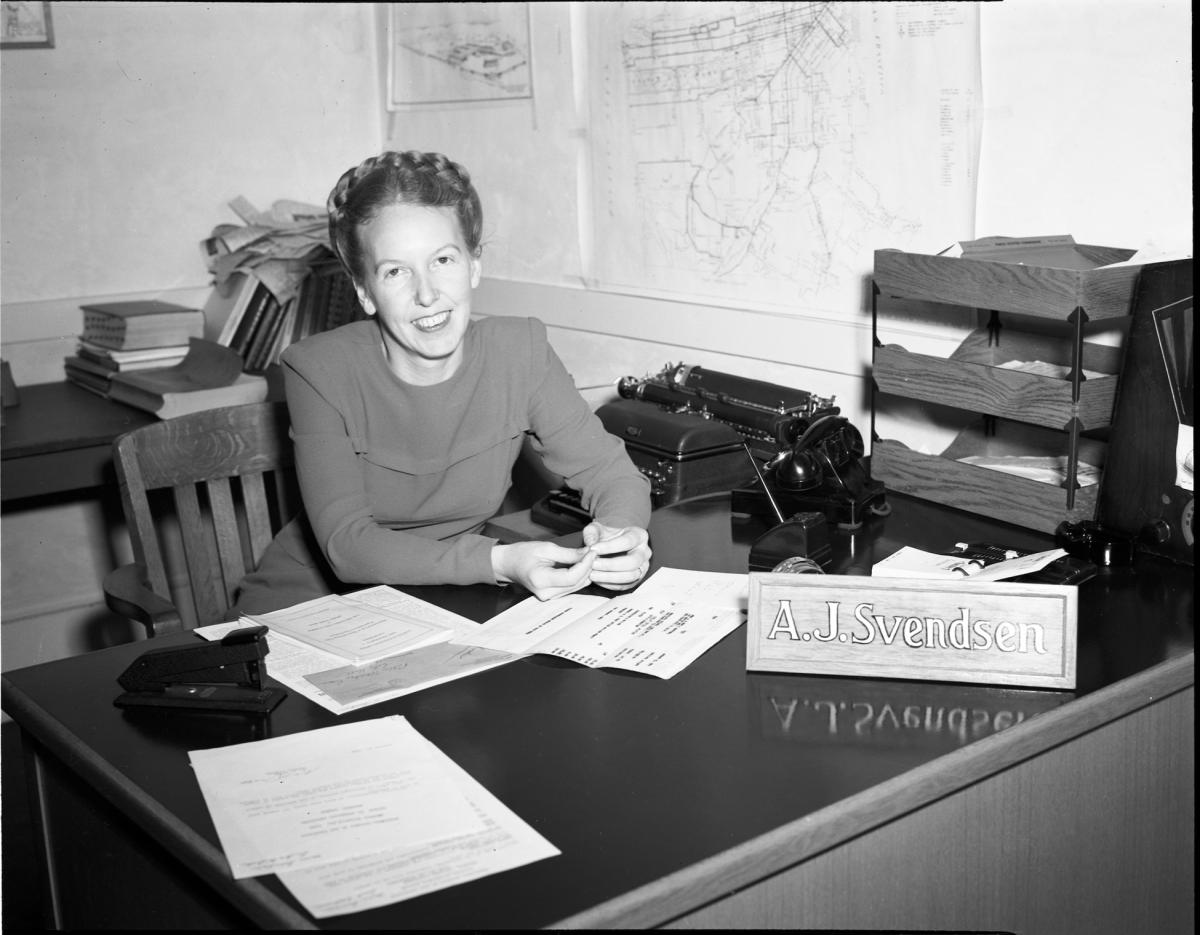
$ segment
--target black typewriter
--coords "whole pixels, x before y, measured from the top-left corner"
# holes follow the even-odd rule
[[[772,485],[772,493],[788,514],[818,511],[839,525],[858,526],[867,510],[884,510],[884,486],[867,478],[860,435],[836,407],[832,397],[681,363],[644,378],[624,377],[617,384],[619,399],[599,407],[596,413],[608,431],[622,439],[634,464],[649,479],[654,508],[708,493],[732,492],[734,511],[776,517],[770,498],[763,491],[762,482]],[[534,507],[533,519],[555,528],[588,521],[575,492],[563,487]]]

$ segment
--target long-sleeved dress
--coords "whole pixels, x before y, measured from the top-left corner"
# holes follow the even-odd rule
[[[304,511],[278,533],[259,566],[242,583],[232,613],[259,613],[364,584],[495,584],[490,555],[496,540],[480,534],[483,524],[497,512],[511,484],[512,469],[527,435],[548,469],[581,492],[583,505],[597,521],[612,527],[647,526],[650,510],[649,484],[631,462],[620,440],[608,433],[580,395],[547,339],[544,324],[533,318],[493,317],[472,321],[466,331],[462,364],[450,379],[427,387],[405,383],[387,367],[376,321],[362,321],[311,337],[285,350],[282,365]]]

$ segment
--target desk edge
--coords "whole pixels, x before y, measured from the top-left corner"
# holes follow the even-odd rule
[[[1194,651],[1190,651],[1003,731],[979,740],[839,802],[625,894],[551,924],[546,928],[645,928],[667,923],[737,890],[793,866],[1085,734],[1194,686]]]
[[[26,733],[53,754],[142,829],[179,857],[186,860],[201,879],[228,898],[235,907],[263,926],[313,930],[317,927],[312,918],[283,901],[256,879],[238,880],[232,877],[222,850],[213,845],[155,800],[150,798],[120,772],[86,748],[57,720],[18,689],[4,675],[0,680],[0,705]]]

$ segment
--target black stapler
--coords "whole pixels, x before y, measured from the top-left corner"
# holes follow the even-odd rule
[[[125,691],[113,701],[117,707],[144,707],[177,708],[217,712],[268,713],[288,695],[285,690],[262,686],[262,660],[269,650],[265,637],[268,627],[260,626],[234,629],[219,641],[205,642],[200,645],[151,650],[138,657],[117,680]]]

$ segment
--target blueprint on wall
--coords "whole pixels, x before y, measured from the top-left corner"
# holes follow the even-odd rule
[[[840,3],[828,2],[736,3],[639,3],[587,4],[591,203],[585,206],[585,279],[593,286],[697,301],[844,318],[861,311],[875,248],[891,247],[935,252],[960,236],[973,236],[980,87],[978,15],[975,4],[947,2]]]
[[[392,3],[389,9],[389,108],[415,104],[436,104],[521,99],[531,97],[528,4],[523,2],[469,3]]]

